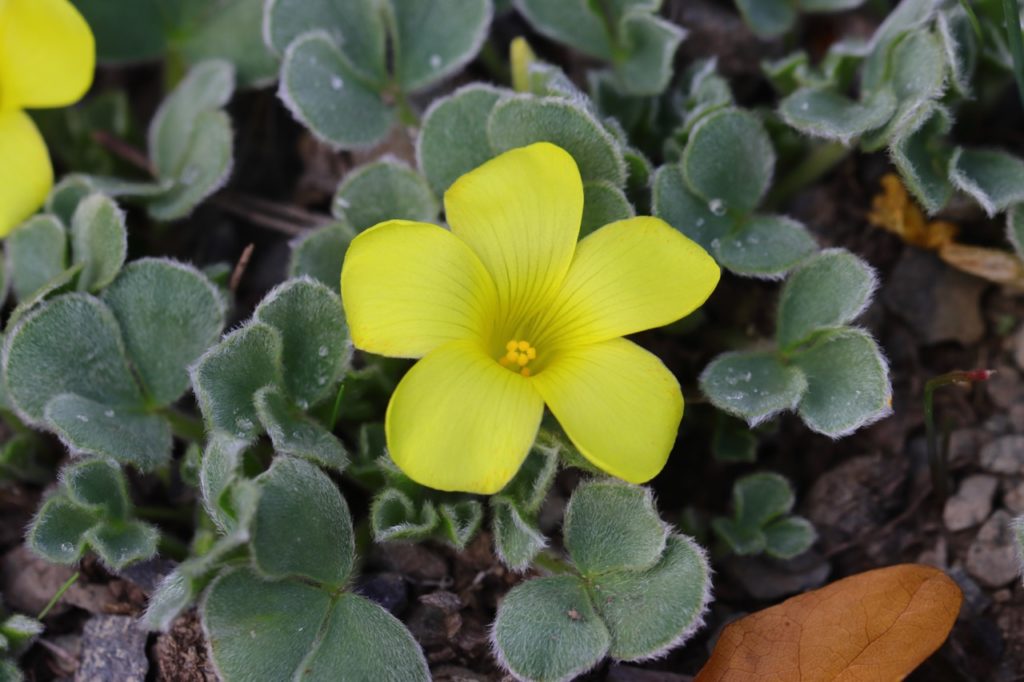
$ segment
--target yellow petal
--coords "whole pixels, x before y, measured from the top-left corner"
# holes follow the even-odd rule
[[[653,217],[635,217],[607,225],[581,240],[564,284],[555,302],[536,327],[541,331],[535,344],[544,348],[597,342],[668,324],[688,315],[706,301],[719,281],[720,269],[711,256],[701,247],[661,220]]]
[[[588,460],[606,472],[633,483],[644,483],[661,471],[673,446],[683,412],[683,397],[676,378],[657,357],[628,340],[618,338],[591,345],[562,350],[543,371],[533,377],[532,381],[573,443]]]
[[[0,108],[34,108],[66,106],[80,99],[91,85],[95,66],[95,42],[88,24],[68,0],[0,0]]]
[[[453,232],[471,247],[491,274],[497,287],[502,316],[499,326],[501,335],[512,335],[528,316],[548,302],[561,283],[571,262],[580,228],[583,204],[582,182],[576,163],[567,152],[549,143],[538,143],[506,152],[459,178],[445,194],[446,215]]]
[[[52,186],[53,172],[45,143],[31,119],[21,111],[0,112],[0,237],[5,236],[38,209],[43,203]]]
[[[388,447],[392,458],[404,473],[420,484],[440,490],[492,494],[503,488],[519,469],[535,438],[543,412],[543,400],[527,379],[500,366],[474,342],[455,341],[438,348],[419,361],[402,380],[393,395],[387,411],[386,428]]]
[[[355,347],[374,353],[394,357],[421,357],[449,340],[489,338],[497,304],[493,282],[475,254],[452,233],[436,225],[408,221],[394,220],[374,226],[355,237],[348,248],[341,273],[341,294]]]

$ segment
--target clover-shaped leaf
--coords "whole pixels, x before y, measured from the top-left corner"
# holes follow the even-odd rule
[[[431,222],[436,220],[440,209],[439,205],[426,181],[417,172],[398,160],[389,158],[370,163],[353,170],[344,177],[335,194],[331,209],[338,219],[342,219],[358,231],[366,229],[386,220],[404,220]]]
[[[733,486],[733,516],[713,518],[712,527],[716,534],[735,554],[742,555],[765,553],[778,558],[789,559],[807,550],[817,537],[811,524],[801,517],[790,515],[794,502],[794,495],[789,481],[780,475],[771,473],[757,473],[740,478]]]
[[[417,503],[403,491],[390,487],[384,489],[376,495],[371,506],[370,519],[374,539],[378,542],[401,540],[423,540],[433,536],[437,529],[440,520],[435,505],[428,500]]]
[[[950,115],[942,106],[935,105],[921,110],[902,132],[895,137],[890,147],[890,151],[894,164],[900,172],[904,184],[929,213],[934,213],[942,209],[951,197],[953,189],[949,176],[952,148],[943,140],[951,127]]]
[[[329,224],[303,234],[291,244],[292,252],[288,270],[289,277],[310,277],[326,285],[336,292],[339,292],[341,267],[349,244],[355,235],[355,230],[344,221]]]
[[[897,108],[897,100],[891,89],[878,90],[860,102],[851,99],[829,88],[804,87],[790,94],[779,104],[779,112],[787,124],[808,135],[840,141],[844,144],[884,125],[891,119]]]
[[[342,471],[348,463],[348,457],[342,442],[325,427],[291,404],[287,397],[276,386],[267,386],[255,393],[255,405],[261,424],[271,439],[275,452],[301,458],[322,466]]]
[[[762,351],[742,351],[722,354],[709,364],[700,377],[700,388],[716,407],[730,414],[743,418],[753,425],[763,421],[782,411],[795,409],[806,389],[807,381],[799,369],[791,365],[782,363],[774,352]]]
[[[112,282],[124,263],[127,253],[127,237],[124,214],[111,199],[101,194],[93,194],[82,200],[74,212],[70,231],[72,250],[72,262],[84,264],[78,280],[78,290],[98,291]]]
[[[68,234],[63,224],[53,215],[43,214],[30,219],[14,230],[5,240],[6,267],[9,273],[14,294],[18,302],[26,299],[64,271],[67,267],[68,251]]]
[[[983,149],[957,148],[950,162],[950,178],[956,187],[968,194],[978,202],[990,217],[1014,204],[1024,201],[1024,161],[1003,151]]]

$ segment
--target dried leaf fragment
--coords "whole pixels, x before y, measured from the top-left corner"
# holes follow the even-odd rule
[[[882,192],[873,198],[871,210],[868,214],[868,219],[871,224],[895,234],[908,244],[932,250],[936,250],[953,241],[958,231],[957,225],[944,221],[927,221],[922,210],[911,198],[897,175],[890,173],[881,178]]]
[[[735,621],[725,628],[709,660],[697,677],[695,682],[773,682],[792,679],[804,682],[831,681],[902,680],[941,645],[952,627],[960,609],[962,594],[957,584],[938,569],[916,564],[901,564],[851,576]]]

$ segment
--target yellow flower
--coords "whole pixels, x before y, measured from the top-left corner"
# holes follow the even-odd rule
[[[422,358],[403,378],[391,399],[386,418],[387,443],[393,460],[411,479],[435,489],[490,494],[498,491],[516,474],[535,438],[546,403],[580,452],[596,466],[629,482],[646,482],[661,470],[674,443],[684,405],[678,382],[658,358],[621,336],[673,322],[701,306],[716,286],[721,271],[705,250],[656,217],[638,217],[609,224],[578,242],[583,205],[583,186],[573,157],[553,144],[540,143],[506,152],[458,179],[443,197],[450,231],[434,225],[398,220],[384,222],[358,235],[349,247],[341,275],[342,295],[355,347],[391,357]]]
[[[34,212],[44,201],[53,184],[53,171],[45,144],[34,124],[22,109],[62,107],[81,99],[92,83],[95,61],[95,47],[92,33],[78,11],[66,0],[0,0],[0,237],[4,236]]]

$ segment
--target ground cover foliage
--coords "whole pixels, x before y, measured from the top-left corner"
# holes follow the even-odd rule
[[[0,382],[0,679],[119,678],[130,670],[159,679],[558,680],[728,679],[756,659],[755,674],[826,679],[868,666],[876,677],[934,679],[1008,679],[1024,661],[1024,601],[1017,561],[1024,509],[1024,337],[1019,289],[990,287],[931,256],[1003,285],[1024,282],[1024,172],[1017,82],[1020,16],[1005,21],[1010,2],[808,0],[715,2],[487,0],[150,0],[132,4],[73,0],[97,39],[98,76],[88,96],[75,107],[33,114],[60,172],[44,204],[4,238],[0,290],[5,297]],[[706,260],[709,302],[671,325],[629,336],[680,384],[686,410],[662,473],[626,483],[551,404],[523,461],[494,492],[429,489],[394,451],[392,397],[414,363],[361,350],[342,264],[372,227],[393,219],[446,226],[460,210],[448,190],[486,163],[549,146],[570,160],[581,188],[580,252],[623,225],[664,227]],[[970,401],[955,387],[935,396],[942,433],[931,451],[923,421],[924,382],[946,371],[984,366],[999,370]],[[657,448],[637,419],[608,438],[632,454]],[[393,256],[454,278],[458,269],[410,243]],[[454,420],[424,433],[457,433],[471,426]],[[953,234],[970,253],[948,252]]]

